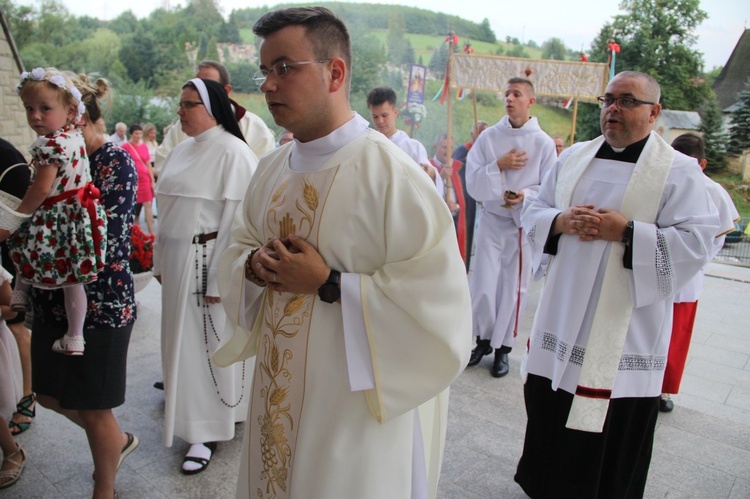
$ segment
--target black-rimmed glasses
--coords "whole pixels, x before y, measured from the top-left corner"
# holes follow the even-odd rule
[[[204,105],[204,103],[200,101],[180,101],[178,104],[179,109],[184,110],[189,110],[199,105]]]
[[[282,61],[275,64],[268,68],[262,68],[254,74],[253,79],[257,85],[262,85],[267,78],[269,74],[275,74],[278,78],[282,78],[288,74],[290,68],[297,66],[321,63],[326,63],[331,61],[331,59],[325,59],[321,60],[292,62]]]
[[[608,107],[615,103],[616,103],[619,108],[624,109],[631,109],[637,104],[654,105],[657,103],[642,100],[631,97],[615,97],[606,95],[597,97],[597,100],[601,108]]]

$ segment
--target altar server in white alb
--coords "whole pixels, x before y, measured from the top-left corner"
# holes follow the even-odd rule
[[[678,393],[686,362],[703,282],[704,273],[702,268],[690,282],[681,288],[674,298],[672,333],[659,408],[661,412],[670,412],[675,407],[670,395]],[[720,220],[720,227],[711,247],[711,259],[716,256],[723,247],[727,234],[735,229],[735,222],[741,218],[729,194],[719,183],[714,181],[704,173],[703,179],[709,194],[718,212]],[[677,151],[696,159],[702,170],[706,170],[707,162],[705,155],[705,143],[703,138],[697,135],[688,133],[678,136],[672,143],[672,147]]]
[[[524,199],[537,193],[544,175],[554,166],[556,158],[554,141],[540,128],[537,118],[530,116],[530,110],[536,101],[532,82],[522,78],[511,78],[506,85],[505,102],[507,115],[495,125],[486,129],[477,139],[467,156],[466,177],[468,192],[483,208],[477,233],[473,268],[469,276],[473,313],[473,333],[477,342],[468,365],[477,365],[485,354],[496,353],[490,372],[495,378],[504,376],[509,372],[508,355],[514,345],[525,302],[531,271],[531,254],[528,240],[520,226],[520,213]]]
[[[271,12],[255,22],[254,33],[261,38],[259,82],[276,123],[294,133],[295,140],[262,157],[233,232],[233,243],[222,258],[219,274],[222,299],[231,319],[240,319],[234,337],[213,356],[217,364],[226,365],[255,356],[256,366],[236,497],[315,499],[331,498],[400,499],[436,498],[446,429],[448,386],[461,372],[470,354],[470,298],[450,212],[427,176],[414,161],[349,108],[351,48],[347,27],[326,8],[290,8]]]
[[[552,255],[532,329],[525,366],[527,373],[524,390],[528,420],[523,452],[514,478],[532,498],[642,498],[646,484],[671,329],[672,296],[706,264],[719,222],[696,160],[677,153],[651,129],[661,109],[659,84],[650,76],[635,72],[622,72],[611,80],[600,98],[602,137],[575,145],[563,152],[555,169],[545,178],[538,196],[527,200],[521,219],[535,249],[535,265],[544,252]]]
[[[229,244],[232,221],[257,165],[257,159],[245,142],[224,88],[213,80],[194,78],[183,86],[178,112],[182,128],[190,137],[172,150],[156,189],[160,212],[154,259],[154,274],[162,285],[161,341],[165,396],[164,444],[171,447],[175,436],[192,444],[181,467],[185,474],[202,472],[208,466],[217,441],[231,440],[235,434],[235,424],[246,418],[253,361],[223,370],[212,364],[210,356],[222,340],[227,340],[232,334],[231,326],[225,332],[226,316],[220,302],[216,275],[220,256]]]

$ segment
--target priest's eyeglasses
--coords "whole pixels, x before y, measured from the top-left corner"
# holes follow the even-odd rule
[[[297,66],[312,64],[326,63],[331,61],[331,59],[325,59],[321,60],[292,62],[282,61],[275,64],[268,68],[262,68],[254,74],[253,79],[258,86],[262,85],[270,74],[275,74],[278,78],[282,78],[288,74],[290,68]]]
[[[615,97],[606,95],[597,97],[597,100],[601,108],[609,107],[613,104],[616,103],[619,108],[624,109],[632,109],[637,104],[654,105],[657,103],[642,100],[631,97]]]

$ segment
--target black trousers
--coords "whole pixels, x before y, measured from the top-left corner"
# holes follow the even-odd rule
[[[525,402],[528,419],[523,452],[514,479],[531,498],[557,498],[596,499],[639,498],[643,496],[651,458],[655,426],[658,414],[659,397],[611,399],[602,434],[572,430],[565,427],[574,395],[562,390],[552,391],[550,379],[530,374],[524,387]]]

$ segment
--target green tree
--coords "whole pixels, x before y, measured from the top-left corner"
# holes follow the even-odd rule
[[[497,40],[494,32],[491,28],[488,18],[484,18],[481,23],[479,27],[480,35],[479,39],[491,43],[495,43]]]
[[[731,123],[729,133],[728,152],[737,155],[750,148],[750,80],[745,85],[745,89],[738,94],[738,99],[735,110],[731,114]]]
[[[715,95],[712,90],[710,95],[704,102],[700,108],[699,113],[701,117],[700,130],[703,134],[706,148],[707,172],[717,172],[723,170],[726,166],[727,162],[726,158],[727,138],[723,125],[722,113]]]
[[[529,58],[529,56],[522,45],[518,44],[520,45],[514,45],[511,50],[506,54],[511,57],[524,58]]]
[[[352,31],[352,48],[353,56],[352,69],[351,94],[365,93],[382,82],[381,76],[386,63],[386,55],[383,47],[376,37],[372,34],[363,30]]]
[[[565,60],[566,50],[564,42],[559,38],[553,37],[546,41],[542,45],[542,53],[541,58],[544,59],[561,60]]]
[[[616,72],[627,70],[641,71],[652,76],[660,83],[662,92],[661,103],[665,109],[682,110],[692,110],[708,96],[709,88],[702,79],[702,54],[693,48],[697,40],[695,29],[708,16],[700,7],[699,0],[623,0],[619,8],[626,13],[617,16],[603,26],[591,46],[590,57],[591,62],[607,62],[608,40],[613,39],[622,47],[616,58]],[[599,109],[593,105],[579,106],[579,125],[577,139],[586,140],[601,134],[598,119]]]
[[[0,0],[0,8],[3,12],[8,23],[14,39],[19,49],[34,41],[35,27],[37,11],[32,7],[23,5],[16,5],[10,0]]]
[[[441,46],[434,50],[428,65],[429,70],[440,79],[444,78],[447,64],[448,52],[448,47],[447,43],[443,43]]]
[[[388,59],[392,64],[399,65],[405,65],[413,63],[415,59],[415,54],[410,42],[405,36],[406,30],[406,26],[402,15],[395,13],[389,16],[387,42],[388,52]]]
[[[129,10],[122,13],[108,24],[108,28],[119,35],[127,35],[133,33],[138,25],[139,21],[131,10]]]

